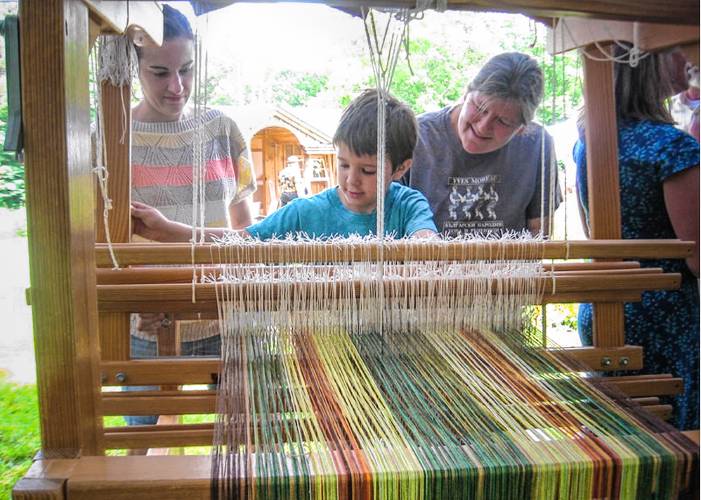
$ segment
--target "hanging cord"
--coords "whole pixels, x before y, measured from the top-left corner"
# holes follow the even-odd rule
[[[112,201],[109,195],[108,186],[109,172],[105,161],[106,157],[106,147],[101,87],[103,82],[108,82],[117,87],[128,85],[136,75],[136,56],[133,45],[129,37],[125,35],[117,36],[103,36],[98,37],[96,44],[97,57],[91,56],[92,71],[95,76],[93,82],[96,116],[94,138],[93,172],[97,179],[100,192],[103,202],[103,222],[105,230],[105,237],[114,269],[118,269],[119,265],[115,255],[109,227],[109,212],[112,208]],[[119,142],[123,144],[128,132],[128,112],[123,93],[120,92],[122,103],[122,134]]]
[[[378,145],[377,150],[378,170],[377,181],[378,193],[383,193],[384,179],[385,144],[385,108],[384,95],[389,92],[398,60],[398,55],[403,46],[405,50],[407,61],[410,68],[409,59],[408,30],[410,21],[414,19],[421,19],[428,8],[434,7],[439,11],[444,11],[447,5],[447,0],[417,0],[415,9],[402,8],[396,9],[369,9],[363,5],[361,10],[371,62],[378,92]],[[383,216],[384,196],[378,196],[378,206],[377,233],[380,238],[384,236],[384,220]],[[388,14],[383,33],[379,33],[375,18],[375,12],[380,12]]]
[[[545,230],[544,226],[545,212],[545,203],[546,199],[545,186],[545,119],[542,120],[540,143],[540,225],[539,236],[544,238]],[[544,49],[540,64],[542,73],[545,76],[546,60],[545,62],[546,52]],[[537,24],[533,24],[534,34],[534,43],[538,43],[539,38]]]
[[[541,160],[540,170],[541,180],[540,190],[541,194],[540,217],[540,238],[545,239],[554,236],[554,208],[557,190],[557,163],[554,157],[554,147],[551,141],[548,147],[548,163],[546,167],[546,147],[545,140],[546,134],[545,123],[542,124],[540,146],[541,152],[540,156]],[[550,124],[554,123],[557,110],[557,71],[555,51],[556,40],[553,35],[553,49],[550,63],[551,69],[550,88],[551,92],[550,115]],[[541,309],[541,323],[543,346],[547,346],[547,307],[544,303]],[[555,275],[551,270],[551,279],[553,291],[557,289]],[[546,51],[543,49],[543,57],[541,61],[543,71],[546,67]],[[538,40],[537,25],[534,25],[535,35],[534,40]],[[554,33],[556,20],[553,20],[552,28]],[[547,229],[544,222],[547,215]],[[542,44],[545,48],[546,41]],[[547,202],[547,214],[546,212],[546,200]]]
[[[567,91],[568,87],[567,83],[566,64],[566,56],[564,50],[565,45],[564,30],[560,30],[561,71],[562,85],[562,95],[563,119],[567,120]],[[568,241],[568,213],[567,215],[568,190],[567,167],[563,161],[564,191],[563,197],[564,209],[564,240]],[[553,44],[556,45],[556,37],[555,26],[553,26]],[[562,17],[557,22],[563,22]],[[553,50],[553,54],[558,51]]]
[[[193,96],[194,103],[193,114],[195,125],[193,130],[192,181],[192,223],[191,250],[191,262],[193,270],[191,302],[196,303],[197,266],[195,262],[195,248],[198,243],[205,243],[206,216],[205,211],[205,161],[203,150],[204,136],[206,132],[205,125],[206,104],[208,99],[206,86],[207,76],[207,55],[204,34],[207,30],[208,15],[204,15],[205,26],[201,28],[202,18],[197,19],[194,44],[195,54]]]
[[[557,171],[558,167],[557,162],[553,157],[555,153],[553,144],[550,153],[551,164],[550,173],[549,200],[549,234],[554,235],[554,209],[557,185]],[[552,31],[552,42],[553,46],[552,55],[552,110],[553,122],[556,112],[557,76],[557,66],[556,62],[557,46],[556,27],[558,20],[553,18]],[[546,319],[547,311],[547,305],[543,303],[543,333],[544,339],[547,343],[547,323]],[[552,266],[551,276],[552,284],[552,294],[556,293],[557,287],[557,282],[555,278],[554,266]],[[565,192],[564,196],[565,212],[565,235],[567,222],[566,217],[566,193],[567,187],[565,174]],[[564,92],[564,54],[562,54],[562,64],[563,94]],[[563,116],[565,107],[564,104],[564,93],[563,96]],[[551,259],[551,264],[554,264],[555,259]]]
[[[639,29],[639,22],[633,22],[633,41],[631,47],[612,37],[614,43],[627,51],[618,56],[609,55],[603,46],[598,42],[592,42],[604,56],[596,56],[589,53],[583,47],[578,50],[584,56],[591,60],[603,62],[609,61],[617,63],[623,63],[628,64],[632,67],[636,67],[640,60],[650,56],[650,52],[640,50]],[[569,39],[576,46],[578,42],[571,32],[565,18],[560,20]],[[563,48],[564,46],[564,37],[563,39]]]
[[[431,3],[426,0],[419,0],[418,4],[416,9],[388,9],[378,10],[362,7],[362,14],[370,58],[378,92],[377,131],[378,140],[377,147],[377,234],[378,238],[384,238],[384,167],[386,158],[385,141],[386,118],[385,113],[385,95],[389,92],[398,60],[399,53],[402,47],[408,50],[406,39],[410,20],[420,17]],[[376,13],[388,13],[383,31],[378,30]]]
[[[369,53],[377,90],[377,160],[376,191],[377,195],[376,210],[376,231],[379,247],[376,269],[376,293],[377,307],[376,311],[378,324],[384,339],[384,311],[385,307],[384,286],[384,275],[385,271],[384,254],[385,173],[386,155],[386,96],[389,91],[396,67],[400,50],[403,46],[407,51],[408,59],[408,44],[406,38],[409,21],[418,15],[422,14],[425,7],[420,10],[411,11],[405,8],[382,11],[388,13],[383,32],[378,32],[375,9],[368,9],[363,6],[361,10]]]
[[[108,81],[114,86],[119,87],[130,85],[133,80],[138,77],[137,71],[138,63],[135,49],[131,38],[127,35],[112,36],[108,35],[103,35],[98,38],[100,39],[98,54],[99,63],[97,75],[97,79],[100,83]],[[124,92],[120,93],[122,108],[122,132],[119,144],[124,144],[127,132],[128,122],[127,104],[124,99]]]

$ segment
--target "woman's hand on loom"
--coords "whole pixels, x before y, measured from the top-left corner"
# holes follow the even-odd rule
[[[192,227],[185,224],[172,221],[167,218],[159,211],[155,208],[139,202],[132,201],[131,206],[132,229],[133,233],[153,241],[168,242],[186,242],[190,240],[192,236]]]

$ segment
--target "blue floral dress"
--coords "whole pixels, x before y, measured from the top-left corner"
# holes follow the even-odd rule
[[[674,398],[673,424],[680,429],[697,429],[699,425],[699,293],[698,282],[682,260],[641,260],[641,267],[660,267],[666,272],[682,273],[682,288],[677,291],[656,291],[643,293],[641,302],[625,303],[625,343],[644,347],[644,369],[639,373],[670,373],[683,379],[684,392]],[[662,184],[669,177],[699,164],[699,145],[694,138],[671,125],[646,121],[626,121],[619,123],[618,135],[622,233],[624,239],[672,239],[676,237],[665,207]],[[577,184],[579,197],[589,221],[585,144],[581,139],[574,147],[574,158],[577,165]],[[578,324],[580,337],[584,345],[592,345],[592,304],[581,304],[579,311]]]

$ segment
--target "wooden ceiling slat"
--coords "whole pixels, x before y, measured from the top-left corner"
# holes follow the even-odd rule
[[[662,3],[657,0],[448,0],[447,9],[506,12],[525,14],[535,18],[548,18],[570,16],[603,19],[662,23],[699,26],[699,2],[695,0],[666,0]],[[416,1],[410,0],[325,0],[325,4],[349,12],[359,12],[360,6],[381,7],[415,7]],[[196,12],[204,13],[232,4],[236,0],[191,0]],[[306,0],[317,4],[319,0]]]

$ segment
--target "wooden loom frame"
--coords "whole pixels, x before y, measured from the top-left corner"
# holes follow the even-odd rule
[[[140,445],[139,429],[127,429],[107,435],[102,430],[102,416],[110,411],[123,413],[126,408],[167,413],[187,405],[199,411],[210,410],[214,396],[210,392],[192,393],[184,403],[171,394],[140,394],[125,406],[117,393],[101,394],[101,380],[108,384],[123,375],[128,354],[128,312],[103,300],[107,284],[96,293],[98,283],[107,281],[105,272],[96,270],[96,262],[104,263],[104,250],[95,251],[95,241],[104,241],[103,230],[96,226],[95,196],[89,154],[88,56],[89,40],[101,31],[119,31],[128,22],[139,25],[156,40],[160,39],[160,20],[152,2],[131,2],[129,11],[116,2],[93,0],[20,0],[21,45],[29,242],[38,390],[41,416],[42,449],[30,472],[15,486],[14,498],[150,498],[158,494],[170,498],[209,498],[209,457],[103,457],[105,447]],[[593,239],[619,239],[620,235],[615,118],[613,111],[612,64],[584,60],[586,102],[599,102],[597,112],[590,110],[587,131],[589,182],[604,189],[589,189]],[[498,3],[501,10],[553,17],[565,15],[696,26],[687,42],[698,42],[699,4],[690,0],[672,0],[661,9],[654,0],[603,3],[572,0],[512,0]],[[642,359],[640,347],[624,345],[622,300],[634,300],[644,286],[636,286],[619,295],[598,289],[573,292],[567,300],[606,300],[596,306],[595,347],[580,349],[579,359],[597,368],[639,367]],[[204,359],[187,361],[158,360],[129,365],[128,382],[174,384],[207,382],[216,371],[218,361]],[[120,145],[114,138],[121,126],[121,91],[128,102],[129,88],[116,89],[104,86],[103,94],[111,176],[128,180],[129,144]],[[113,241],[126,242],[129,237],[128,204],[118,202],[129,198],[129,182],[114,182],[110,187],[115,206],[110,221]],[[159,447],[200,443],[212,433],[205,425],[184,431],[176,426],[164,426],[151,443]],[[648,385],[657,384],[654,394],[668,394],[678,390],[678,381],[667,376],[620,379],[619,386],[633,396],[650,396]],[[449,8],[494,9],[487,0],[449,1]],[[357,8],[358,1],[330,0],[327,5]],[[376,5],[410,5],[407,0],[367,2]],[[664,47],[670,40],[657,40],[649,48]],[[619,258],[624,254],[614,251],[606,256]],[[592,266],[607,269],[605,263]]]

